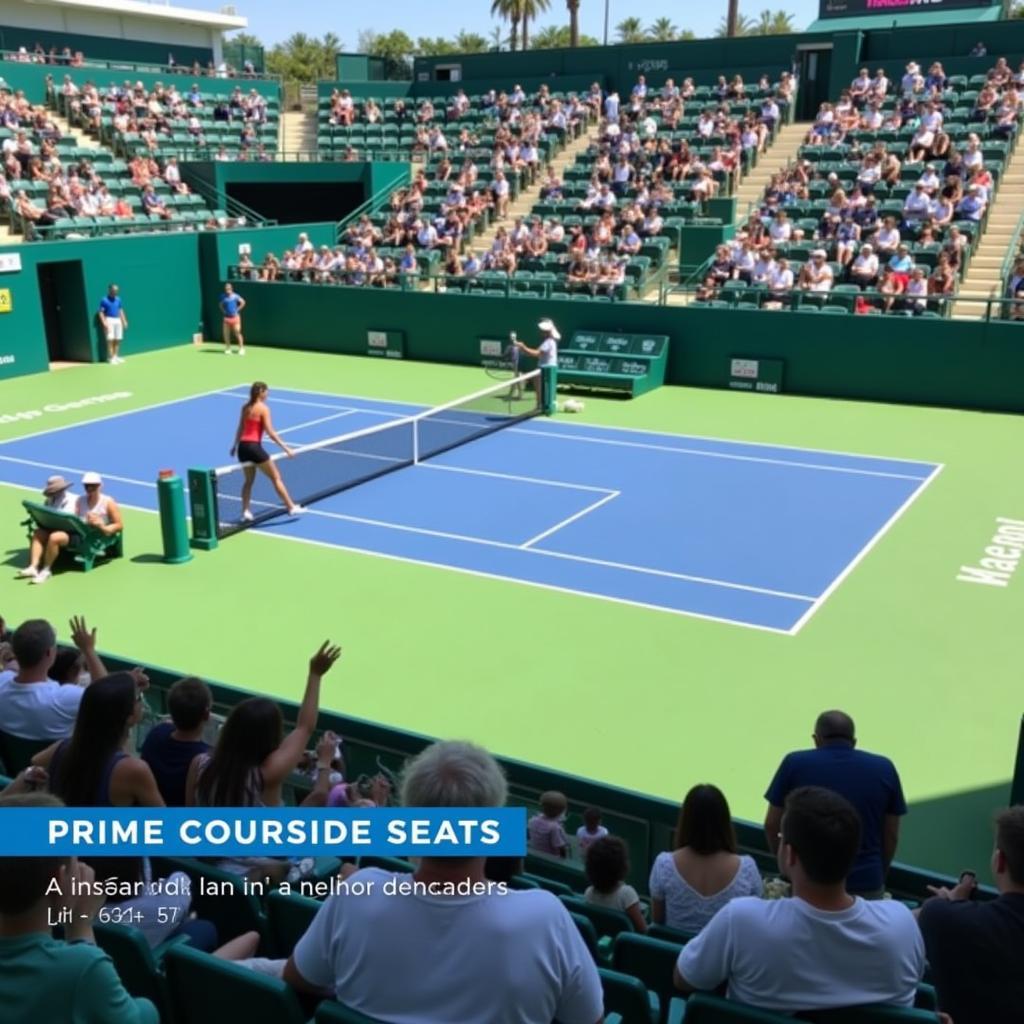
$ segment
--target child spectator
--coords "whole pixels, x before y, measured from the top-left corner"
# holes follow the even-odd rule
[[[592,806],[585,809],[583,816],[584,824],[577,829],[576,836],[580,856],[585,858],[588,849],[595,841],[608,835],[608,829],[601,824],[602,818],[602,813],[600,809]]]
[[[91,924],[104,903],[104,895],[82,895],[71,883],[88,886],[96,878],[91,868],[73,859],[7,857],[0,859],[0,1002],[4,1006],[3,1019],[11,1024],[34,1021],[58,1024],[100,1019],[107,1024],[158,1024],[159,1015],[150,1001],[131,997],[123,986],[109,957],[96,946]],[[0,798],[2,806],[54,808],[63,806],[57,798],[44,794],[25,794]],[[48,921],[51,903],[73,910],[62,942],[51,937]],[[47,896],[53,881],[58,883],[63,896]]]
[[[629,871],[628,851],[623,839],[613,836],[605,836],[593,841],[587,850],[585,864],[586,875],[590,884],[583,897],[589,903],[622,911],[629,917],[636,932],[643,934],[648,930],[636,890],[624,881]]]
[[[541,813],[533,816],[528,823],[528,845],[532,852],[563,858],[568,857],[568,841],[563,825],[568,806],[567,799],[563,793],[556,791],[549,791],[542,794],[540,800]]]
[[[172,722],[159,723],[150,730],[141,748],[140,755],[153,772],[159,790],[168,806],[185,806],[185,792],[188,770],[193,759],[209,750],[209,746],[203,739],[203,733],[210,716],[212,696],[206,684],[197,678],[191,677],[175,681],[168,694],[167,703]]]

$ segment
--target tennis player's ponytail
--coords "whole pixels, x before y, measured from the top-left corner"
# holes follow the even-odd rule
[[[267,389],[267,383],[260,381],[256,381],[251,386],[250,391],[249,400],[246,406],[248,410],[255,403]]]

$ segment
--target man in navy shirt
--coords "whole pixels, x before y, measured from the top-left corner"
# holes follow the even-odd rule
[[[168,692],[167,707],[173,721],[156,725],[148,734],[140,751],[141,757],[151,768],[161,794],[169,807],[185,806],[186,779],[192,760],[210,749],[202,737],[210,715],[212,698],[209,688],[198,678],[185,678],[177,681]]]
[[[1024,974],[1021,970],[1021,951],[1024,947],[1024,804],[1003,811],[996,819],[996,841],[990,866],[1000,895],[996,900],[975,901],[971,898],[977,883],[974,875],[966,872],[954,889],[931,889],[935,896],[920,909],[918,918],[941,1010],[959,1024],[1013,1024],[1020,1021],[1024,999]]]
[[[856,895],[879,898],[883,894],[886,873],[897,849],[900,818],[907,810],[898,773],[889,758],[857,750],[854,724],[850,716],[840,711],[827,711],[818,716],[813,735],[814,749],[791,752],[782,761],[765,795],[770,806],[765,819],[766,836],[771,851],[777,852],[784,804],[787,794],[801,786],[818,786],[834,791],[845,797],[857,810],[862,822],[861,844],[854,866],[847,880],[847,890]]]
[[[107,345],[108,363],[115,365],[125,362],[119,355],[120,346],[124,333],[128,326],[127,319],[119,293],[119,287],[115,284],[110,284],[107,295],[101,300],[99,312],[100,321],[103,327]]]

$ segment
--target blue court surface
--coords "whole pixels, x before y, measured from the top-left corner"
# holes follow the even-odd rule
[[[565,415],[553,419],[535,418],[318,502],[302,517],[273,519],[258,530],[284,539],[341,548],[785,634],[795,634],[941,470],[939,464],[585,425]],[[231,462],[228,452],[247,387],[239,386],[0,443],[0,482],[38,489],[49,474],[99,470],[109,492],[125,506],[156,511],[156,475],[161,468],[215,467]],[[414,405],[274,388],[270,397],[276,427],[292,446],[305,445],[423,411]],[[278,463],[287,484],[289,462]]]

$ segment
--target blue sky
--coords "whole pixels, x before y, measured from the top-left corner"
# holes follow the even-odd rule
[[[249,19],[249,30],[271,45],[298,31],[317,36],[334,30],[348,51],[355,50],[360,30],[388,31],[393,28],[402,28],[411,36],[454,36],[461,28],[488,36],[496,23],[489,14],[491,0],[472,0],[462,3],[432,3],[427,0],[393,0],[385,4],[358,4],[350,0],[233,0],[237,13]],[[610,37],[614,39],[614,25],[624,18],[638,13],[646,24],[661,16],[669,16],[678,27],[692,29],[699,37],[712,35],[727,6],[725,0],[701,3],[696,0],[650,0],[639,6],[627,0],[610,0]],[[817,15],[819,0],[741,0],[740,12],[754,18],[763,8],[783,9],[793,14],[798,28],[803,30]],[[582,0],[580,9],[581,31],[601,40],[603,34],[604,0]],[[567,23],[568,17],[563,0],[551,0],[549,12],[539,19],[538,26]],[[179,0],[181,5],[218,11],[225,0]]]

